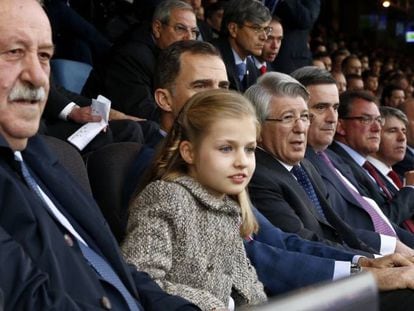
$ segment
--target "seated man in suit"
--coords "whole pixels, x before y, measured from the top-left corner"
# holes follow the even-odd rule
[[[406,116],[402,111],[395,108],[385,106],[380,108],[381,117],[384,118],[384,124],[381,129],[381,140],[378,151],[369,155],[367,159],[375,168],[379,178],[384,182],[381,184],[384,192],[389,191],[391,196],[405,185],[414,186],[414,171],[405,172],[404,181],[392,168],[392,166],[403,159],[405,155],[407,147],[406,129],[408,122],[408,120]],[[414,232],[414,222],[410,219],[403,222],[404,227],[411,232]],[[375,171],[369,171],[370,175]]]
[[[36,134],[49,89],[50,61],[54,50],[49,20],[37,0],[1,0],[0,5],[0,92],[0,184],[1,215],[0,220],[0,282],[6,310],[95,310],[99,309],[132,310],[199,310],[180,297],[167,295],[145,274],[126,264],[121,256],[117,245],[95,202],[62,167],[40,137]]]
[[[146,25],[133,28],[118,41],[112,48],[107,61],[94,68],[83,90],[83,94],[94,99],[99,93],[113,101],[113,108],[125,113],[142,118],[158,121],[159,116],[153,95],[154,89],[153,82],[156,62],[159,52],[176,41],[196,39],[198,35],[196,19],[192,6],[180,0],[165,0],[158,4],[153,15],[151,26]]]
[[[381,254],[408,251],[400,241],[412,246],[414,245],[414,236],[398,226],[391,223],[374,201],[362,195],[358,184],[353,176],[348,176],[339,172],[335,166],[344,167],[343,161],[339,166],[337,157],[326,150],[333,140],[338,119],[337,111],[339,104],[339,95],[335,80],[327,70],[315,67],[307,66],[294,71],[291,75],[304,85],[310,93],[310,98],[308,106],[312,121],[308,131],[306,157],[318,170],[329,193],[332,206],[342,219],[355,229],[359,237]]]
[[[380,143],[381,133],[381,128],[384,124],[384,120],[381,116],[376,102],[376,98],[365,91],[348,91],[340,95],[340,104],[338,110],[338,123],[334,142],[328,147],[332,150],[350,167],[352,172],[361,188],[364,188],[364,193],[376,202],[391,221],[402,226],[405,220],[410,219],[414,213],[414,189],[409,186],[404,187],[398,191],[390,191],[381,184],[381,178],[377,179],[369,174],[375,169],[366,160],[367,156],[378,151]]]
[[[232,0],[227,3],[224,11],[221,29],[221,37],[212,42],[220,51],[226,67],[230,88],[242,92],[255,83],[258,76],[256,68],[252,60],[247,56],[252,55],[260,56],[267,36],[271,34],[272,29],[269,25],[271,20],[271,16],[268,9],[259,1],[243,0]]]
[[[249,192],[253,203],[258,210],[269,219],[272,224],[287,232],[295,233],[306,239],[317,241],[322,241],[331,245],[341,246],[343,245],[363,251],[376,252],[360,240],[349,226],[343,222],[332,208],[328,197],[328,193],[318,173],[311,163],[305,159],[307,133],[310,121],[307,103],[309,95],[305,87],[296,80],[286,74],[271,72],[260,77],[256,85],[249,88],[245,94],[252,102],[255,107],[262,126],[261,135],[256,153],[256,169],[249,186]]]
[[[403,104],[398,107],[404,112],[408,119],[406,136],[407,140],[407,145],[406,152],[404,158],[393,166],[393,169],[399,174],[401,178],[405,178],[405,173],[414,170],[414,109],[412,109],[414,102],[414,97],[406,100]]]
[[[277,56],[282,43],[283,35],[283,28],[281,22],[279,18],[275,16],[273,16],[271,21],[269,25],[272,29],[272,32],[268,35],[263,47],[261,55],[257,56],[253,56],[252,58],[256,67],[258,71],[257,74],[259,76],[269,71],[274,71],[271,64]]]

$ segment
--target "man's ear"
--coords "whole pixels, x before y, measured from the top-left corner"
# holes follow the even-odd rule
[[[231,38],[235,38],[237,35],[238,29],[238,25],[235,23],[234,22],[230,22],[227,26],[229,33],[229,34]]]
[[[346,125],[343,121],[342,119],[338,119],[336,130],[336,134],[341,136],[345,136],[346,134]]]
[[[162,24],[159,20],[154,20],[152,23],[152,29],[153,37],[154,35],[155,39],[158,39],[160,37]]]
[[[194,164],[194,149],[192,143],[186,140],[185,140],[180,143],[179,148],[180,154],[184,161],[188,164]]]
[[[155,100],[160,109],[167,112],[172,112],[172,100],[170,92],[166,89],[159,88],[154,91]]]

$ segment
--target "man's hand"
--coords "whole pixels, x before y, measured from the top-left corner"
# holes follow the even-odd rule
[[[414,266],[406,266],[404,267],[400,267],[380,269],[370,268],[363,268],[365,269],[373,273],[373,274],[376,279],[379,290],[386,291],[390,290],[403,289],[409,288],[410,289],[414,289]]]
[[[67,118],[77,123],[84,124],[90,122],[97,122],[101,121],[101,117],[100,116],[92,115],[92,110],[90,106],[86,106],[88,107],[74,107],[70,113],[69,114]]]
[[[109,120],[124,120],[141,121],[145,121],[145,119],[142,119],[134,116],[128,115],[124,113],[117,110],[111,108],[110,111],[109,116]]]
[[[401,241],[397,240],[395,251],[395,253],[398,253],[407,257],[413,257],[414,255],[414,250],[403,243]]]
[[[410,256],[411,257],[407,257],[397,253],[393,253],[395,254],[388,255],[380,258],[373,259],[362,257],[359,259],[358,264],[359,265],[364,268],[388,268],[395,267],[410,266],[414,266],[414,257]]]

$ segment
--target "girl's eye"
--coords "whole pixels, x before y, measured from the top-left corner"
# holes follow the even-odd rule
[[[232,151],[232,147],[230,146],[222,146],[218,149],[223,152],[228,152]]]
[[[254,146],[250,147],[246,147],[246,152],[249,153],[254,153],[256,149],[256,147],[252,147]]]

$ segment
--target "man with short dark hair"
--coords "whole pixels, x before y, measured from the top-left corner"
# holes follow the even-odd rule
[[[405,220],[410,219],[414,213],[414,189],[411,187],[405,187],[391,194],[383,187],[380,180],[375,179],[372,175],[372,170],[366,159],[369,155],[378,151],[381,137],[381,129],[384,124],[384,120],[381,116],[376,102],[377,99],[365,91],[354,91],[341,94],[338,115],[339,119],[335,136],[335,141],[331,144],[329,148],[342,158],[343,161],[349,165],[360,186],[364,188],[369,197],[373,199],[381,208],[390,220],[401,226]]]
[[[272,33],[272,29],[269,25],[271,18],[269,11],[261,2],[254,0],[230,0],[225,7],[221,28],[221,33],[222,37],[212,42],[220,51],[227,69],[228,80],[230,83],[230,88],[242,92],[257,81],[257,71],[253,62],[248,56],[253,55],[260,56],[267,37]]]
[[[404,103],[406,96],[403,88],[397,85],[391,84],[385,86],[382,92],[381,99],[381,105],[383,106],[387,106],[395,108],[397,108]]]
[[[308,133],[306,157],[318,170],[329,193],[333,208],[343,220],[351,226],[362,240],[382,254],[398,252],[411,252],[402,242],[414,247],[414,236],[398,226],[391,223],[375,202],[366,196],[361,189],[353,176],[342,174],[336,167],[342,168],[346,165],[342,162],[338,165],[339,159],[331,152],[326,149],[332,143],[335,133],[338,117],[337,110],[339,106],[339,96],[335,81],[328,71],[311,66],[301,68],[293,72],[292,76],[305,85],[310,94],[308,105],[312,120]]]
[[[195,15],[191,5],[179,0],[164,0],[157,6],[153,16],[151,25],[145,25],[133,28],[122,37],[112,48],[107,61],[99,66],[94,68],[83,90],[83,94],[90,98],[96,98],[100,93],[112,101],[112,107],[124,113],[143,118],[159,121],[158,111],[153,96],[154,87],[153,82],[157,57],[160,51],[177,41],[197,39],[198,31]]]

